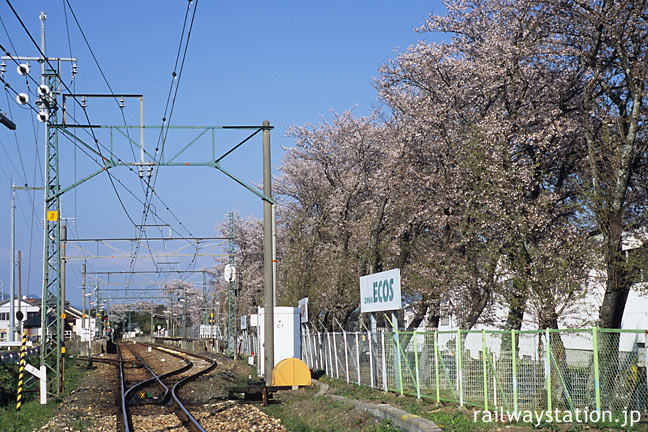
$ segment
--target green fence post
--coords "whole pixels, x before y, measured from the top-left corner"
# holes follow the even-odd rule
[[[545,383],[547,394],[547,407],[548,411],[552,411],[551,380],[551,349],[549,329],[547,328],[545,331]]]
[[[395,352],[395,356],[396,365],[398,369],[399,380],[400,384],[400,393],[402,397],[404,394],[403,382],[402,373],[402,363],[400,353],[402,351],[400,343],[400,335],[398,329],[398,325],[397,318],[394,312],[392,312],[392,318],[390,321],[386,314],[385,315],[388,321],[392,326],[394,330]]]
[[[434,353],[435,373],[436,395],[437,403],[441,402],[440,401],[440,390],[439,375],[438,352],[439,351],[438,346],[438,330],[435,330],[434,335]]]
[[[488,410],[488,389],[487,378],[488,374],[487,369],[487,362],[486,355],[487,357],[486,344],[486,338],[485,329],[482,329],[482,356],[483,376],[483,380],[484,402],[484,410]]]
[[[598,328],[595,326],[592,330],[593,344],[593,351],[594,373],[595,395],[596,405],[596,409],[599,414],[601,410],[600,389],[599,361],[598,344]]]
[[[463,389],[462,368],[462,357],[461,334],[461,330],[457,330],[456,350],[457,350],[457,371],[458,387],[460,407],[464,405]]]
[[[417,399],[421,399],[420,384],[419,366],[418,357],[418,350],[417,335],[416,330],[413,334],[414,342],[415,363],[416,379],[416,383]]]
[[[512,328],[511,332],[512,364],[512,376],[513,386],[514,408],[514,412],[517,413],[518,411],[518,393],[517,370],[517,352],[515,334],[516,336],[516,330]]]

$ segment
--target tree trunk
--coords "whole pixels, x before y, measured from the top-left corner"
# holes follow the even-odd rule
[[[627,271],[622,248],[622,237],[621,218],[620,214],[613,214],[610,221],[609,234],[606,240],[606,249],[605,253],[607,274],[605,291],[599,314],[599,327],[604,328],[621,328],[622,320],[626,302],[630,289],[630,282],[626,275]]]
[[[526,308],[528,297],[526,282],[517,277],[513,279],[513,289],[509,299],[509,310],[505,326],[505,330],[520,330],[522,325],[524,313]]]
[[[505,330],[520,330],[522,325],[524,313],[526,309],[528,294],[526,283],[518,277],[514,277],[513,282],[513,288],[509,298],[509,310],[505,326]],[[505,332],[502,337],[502,352],[506,352],[510,353],[512,350],[512,342],[510,332]],[[519,349],[519,345],[515,348]],[[513,353],[513,355],[517,355],[517,353]]]
[[[364,271],[368,266],[367,274],[372,274],[381,271],[382,269],[381,257],[379,251],[380,236],[383,231],[384,224],[383,223],[385,209],[389,200],[388,196],[385,196],[378,207],[373,223],[373,225],[370,233],[367,251],[364,258],[364,262],[361,267]]]

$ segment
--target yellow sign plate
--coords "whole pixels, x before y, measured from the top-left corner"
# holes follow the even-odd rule
[[[58,211],[48,211],[47,214],[47,220],[50,221],[57,221],[58,219]]]
[[[65,319],[66,318],[66,314],[64,313],[62,313],[61,316],[62,319]]]

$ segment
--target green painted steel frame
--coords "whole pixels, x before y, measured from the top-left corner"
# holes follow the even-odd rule
[[[62,358],[64,343],[60,338],[62,313],[61,290],[60,196],[109,169],[119,166],[142,166],[142,163],[129,163],[113,159],[113,131],[116,130],[127,138],[131,145],[139,145],[122,131],[128,129],[141,129],[141,126],[66,125],[57,123],[57,97],[59,93],[57,75],[55,71],[47,70],[44,75],[45,84],[53,91],[46,105],[49,117],[46,127],[47,142],[45,156],[46,163],[44,205],[44,274],[42,290],[41,343],[40,364],[46,367],[48,393],[60,398],[64,378],[62,372]],[[143,126],[149,129],[194,129],[202,131],[178,152],[165,162],[163,152],[158,162],[147,151],[143,152],[152,159],[150,166],[203,166],[216,168],[263,200],[273,204],[273,200],[265,195],[256,188],[240,179],[220,166],[220,161],[260,132],[267,129],[272,130],[273,126]],[[101,159],[104,164],[101,168],[64,188],[60,187],[59,168],[58,137],[59,132]],[[75,128],[106,128],[110,130],[110,159],[105,156],[70,131]],[[211,130],[212,144],[212,158],[206,162],[173,162],[204,135]],[[215,157],[215,141],[214,133],[216,129],[252,130],[253,132],[218,158]],[[47,220],[48,212],[55,212],[57,216],[55,220]]]
[[[168,160],[164,159],[164,152],[161,152],[159,159],[155,159],[154,155],[144,149],[144,154],[150,158],[152,162],[143,164],[147,166],[167,166],[171,167],[194,166],[199,166],[215,168],[263,200],[275,204],[271,198],[266,196],[254,186],[244,181],[221,166],[221,161],[234,151],[265,129],[273,129],[273,126],[172,126],[165,127],[159,126],[144,126],[144,129],[162,129],[199,130],[198,135],[191,140]],[[133,167],[141,167],[143,163],[131,162],[125,162],[120,159],[114,160],[114,136],[113,131],[117,131],[128,141],[131,146],[139,148],[139,144],[123,131],[129,129],[141,129],[141,126],[114,126],[92,125],[85,126],[97,129],[109,129],[110,137],[109,158],[102,154],[76,135],[72,133],[71,129],[79,128],[79,125],[52,124],[51,127],[61,131],[69,139],[77,143],[104,161],[104,166],[91,174],[57,192],[56,197],[91,179],[104,171],[118,166]],[[173,162],[209,131],[211,131],[211,139],[212,157],[209,161],[193,162]],[[254,131],[219,157],[215,157],[215,130],[231,130],[234,129]]]
[[[62,354],[63,342],[60,338],[61,330],[61,285],[60,274],[61,268],[59,174],[58,133],[57,128],[50,126],[57,121],[57,109],[56,96],[58,92],[58,81],[56,71],[46,70],[44,76],[44,82],[51,90],[46,106],[49,118],[46,128],[45,180],[44,221],[44,247],[42,299],[41,314],[41,343],[40,364],[46,368],[47,380],[47,390],[50,395],[60,397],[63,382],[62,372]],[[48,220],[49,212],[56,212],[55,220]]]

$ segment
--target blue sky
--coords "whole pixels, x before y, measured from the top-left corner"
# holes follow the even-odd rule
[[[413,32],[431,12],[443,12],[441,1],[342,1],[220,2],[199,0],[171,125],[226,125],[259,124],[268,119],[275,128],[271,134],[274,174],[282,159],[281,147],[293,144],[284,135],[287,126],[319,122],[322,116],[355,108],[356,115],[367,115],[377,103],[372,81],[381,65],[419,39],[439,36]],[[114,93],[144,94],[144,124],[160,126],[186,11],[187,1],[129,1],[92,2],[69,0],[72,7]],[[215,228],[230,210],[238,210],[244,215],[262,216],[262,201],[217,171],[207,168],[161,168],[155,189],[173,213],[168,213],[160,201],[154,201],[160,220],[171,222],[179,233],[188,233],[176,223],[176,218],[195,236],[215,236]],[[16,105],[14,93],[0,94],[0,110],[10,114],[18,128],[15,133],[0,127],[0,215],[0,278],[9,286],[10,202],[11,177],[14,183],[42,186],[43,130],[31,111]],[[36,41],[40,40],[39,12],[46,11],[46,52],[49,57],[77,57],[78,72],[72,86],[69,64],[63,63],[61,75],[76,93],[109,93],[108,89],[68,8],[65,22],[64,1],[11,2]],[[63,216],[69,218],[71,238],[131,237],[136,234],[105,173],[67,193],[62,200]],[[23,291],[40,296],[42,272],[42,193],[16,192],[16,247],[23,253]],[[0,44],[16,56],[38,56],[38,52],[4,1],[0,6]],[[235,152],[223,166],[250,183],[261,183],[261,139],[254,139]],[[66,186],[96,169],[95,163],[65,140],[61,140],[61,185]],[[87,111],[93,124],[123,125],[121,114],[113,100],[90,100]],[[80,263],[77,259],[68,266],[68,298],[75,304],[80,304]],[[15,63],[8,61],[5,79],[18,93],[36,90],[32,82],[28,90],[24,77],[17,76]],[[138,179],[125,168],[114,168],[111,173],[138,196],[144,195]],[[116,188],[131,217],[139,223],[143,207],[118,184]],[[216,137],[217,153],[225,151],[244,136],[227,131]],[[128,269],[128,262],[89,260],[88,270]],[[195,136],[190,132],[172,133],[165,144],[167,149],[178,149]],[[124,115],[128,125],[139,124],[138,105],[127,100]],[[201,142],[188,156],[199,159],[212,154]],[[117,139],[114,152],[129,161],[133,154]],[[158,136],[148,131],[144,142],[152,147]],[[32,63],[31,75],[39,81],[39,64]],[[109,135],[98,132],[98,139],[109,146]],[[84,116],[78,107],[71,112],[78,120]],[[200,262],[199,267],[209,265],[209,260]]]

